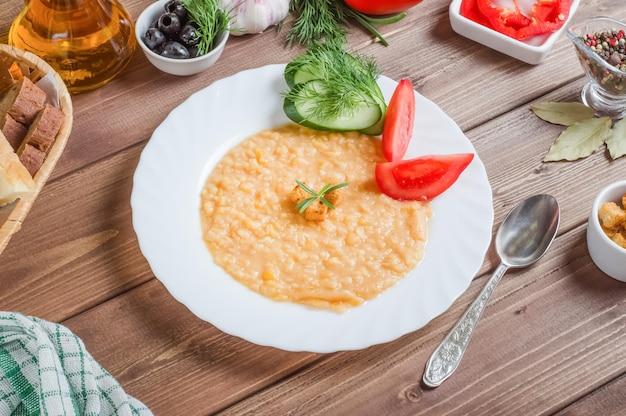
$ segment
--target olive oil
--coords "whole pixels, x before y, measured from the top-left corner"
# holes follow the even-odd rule
[[[22,11],[15,19],[9,33],[9,44],[19,48],[34,53],[50,64],[59,74],[66,84],[70,93],[80,93],[92,90],[107,83],[122,71],[131,57],[136,45],[133,23],[126,9],[116,0],[29,0]]]

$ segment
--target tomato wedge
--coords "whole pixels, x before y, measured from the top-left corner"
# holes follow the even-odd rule
[[[465,153],[463,154],[435,155],[422,156],[412,159],[377,164],[375,170],[375,176],[379,189],[389,197],[399,200],[412,200],[429,201],[442,193],[455,183],[458,178],[473,159],[474,153]]]
[[[394,91],[388,105],[383,126],[382,137],[382,150],[385,158],[390,162],[401,160],[404,156],[408,147],[412,134],[415,115],[415,97],[413,87],[411,81],[407,79],[401,79]]]

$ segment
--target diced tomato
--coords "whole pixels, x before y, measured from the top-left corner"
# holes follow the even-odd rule
[[[350,7],[359,12],[371,15],[383,15],[394,14],[405,11],[421,2],[423,0],[378,0],[374,1],[370,0],[344,0]]]
[[[395,89],[389,102],[383,126],[382,137],[382,148],[385,158],[390,162],[399,160],[403,158],[408,147],[412,134],[415,115],[415,97],[413,87],[411,81],[407,79],[402,79]]]
[[[375,176],[379,189],[389,197],[399,200],[412,200],[429,201],[441,194],[453,185],[475,156],[472,152],[464,154],[434,155],[417,157],[413,159],[382,163],[377,164],[375,170]]]

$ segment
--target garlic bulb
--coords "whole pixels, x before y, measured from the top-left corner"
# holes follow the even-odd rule
[[[264,31],[265,29],[282,21],[289,14],[289,0],[220,0],[221,7],[226,10],[230,17],[230,26],[231,34],[238,35],[260,33]]]

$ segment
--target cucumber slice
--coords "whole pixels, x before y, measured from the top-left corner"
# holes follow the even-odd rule
[[[387,108],[386,104],[380,103],[380,108],[382,116],[381,117],[376,124],[364,129],[360,129],[359,131],[364,134],[374,136],[382,134],[385,117]]]
[[[323,110],[333,101],[332,92],[327,90],[325,82],[318,80],[314,80],[303,83],[296,84],[285,97],[283,108],[286,115],[293,121],[304,126],[321,130],[344,131],[359,131],[371,128],[376,125],[381,124],[384,114],[379,103],[372,101],[364,101],[356,106],[339,113],[334,108],[333,115],[329,115]]]
[[[293,88],[296,84],[303,83],[313,80],[323,80],[332,75],[326,72],[324,66],[313,63],[304,63],[297,61],[292,61],[286,65],[284,72],[284,77],[289,88]],[[356,73],[360,73],[366,76],[370,75],[361,62],[352,56],[346,54],[345,59],[350,71],[354,71]]]
[[[293,62],[286,65],[284,73],[284,77],[287,84],[289,88],[293,88],[297,84],[307,82],[311,80],[318,79],[323,79],[324,77],[319,67],[311,64],[298,64]]]

